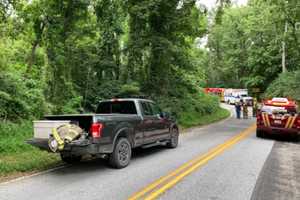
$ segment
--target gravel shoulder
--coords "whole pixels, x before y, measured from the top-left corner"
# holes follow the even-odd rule
[[[282,199],[296,200],[300,199],[300,159],[299,155],[300,149],[300,143],[293,143],[289,142],[277,141],[274,146],[269,157],[266,162],[261,172],[254,191],[251,200],[284,200]]]

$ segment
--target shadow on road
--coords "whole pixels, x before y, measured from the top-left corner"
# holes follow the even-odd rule
[[[275,140],[277,142],[287,142],[291,143],[300,144],[300,138],[299,134],[298,136],[290,136],[282,134],[278,134],[280,135],[268,135],[264,137],[264,139],[273,140]]]
[[[57,170],[53,171],[52,174],[56,174],[60,176],[62,175],[66,175],[70,174],[74,175],[75,174],[89,173],[95,171],[104,171],[112,169],[109,165],[108,162],[107,158],[100,158],[86,157],[80,162],[75,164],[71,164],[64,168]],[[166,147],[162,146],[155,146],[157,147],[146,148],[148,149],[138,148],[134,149],[132,153],[132,158],[131,162],[134,162],[135,160],[145,158],[150,156],[154,156],[158,153],[168,150]]]

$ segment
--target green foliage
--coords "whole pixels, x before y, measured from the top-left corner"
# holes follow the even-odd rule
[[[182,1],[177,0],[167,1],[127,1],[115,0],[108,2],[102,0],[80,1],[71,0],[58,1],[54,0],[46,1],[35,1],[12,4],[14,11],[19,14],[14,17],[6,16],[7,23],[0,26],[4,31],[0,38],[0,48],[5,50],[0,52],[0,64],[2,85],[0,87],[1,119],[11,120],[37,118],[46,113],[74,113],[82,110],[93,111],[98,101],[118,96],[146,95],[156,99],[163,104],[171,111],[176,111],[179,117],[182,112],[195,111],[200,114],[211,113],[217,106],[217,101],[200,93],[198,87],[204,83],[204,67],[207,63],[207,56],[205,52],[197,49],[194,44],[195,39],[205,34],[207,25],[206,16],[196,6],[194,1]],[[204,107],[201,102],[206,102]]]
[[[230,112],[228,110],[221,108],[217,108],[219,109],[210,114],[206,114],[199,117],[199,113],[192,112],[188,112],[182,113],[182,117],[180,119],[180,123],[183,128],[189,128],[195,126],[207,125],[208,124],[219,121],[226,118],[230,116]]]
[[[208,86],[217,86],[241,88],[241,87],[252,88],[260,88],[262,92],[267,89],[269,85],[282,71],[281,63],[282,45],[282,41],[285,41],[287,45],[287,67],[289,71],[294,71],[300,68],[299,44],[300,32],[296,28],[296,22],[299,21],[299,1],[285,1],[283,0],[273,1],[251,0],[247,6],[243,7],[227,7],[222,13],[220,22],[213,25],[209,37],[209,56],[210,60],[207,72]],[[286,21],[288,24],[288,31],[285,35],[284,30]]]
[[[300,72],[299,70],[294,72],[290,72],[282,74],[270,84],[270,86],[266,91],[264,95],[265,98],[280,97],[287,97],[295,100],[300,101]]]
[[[41,87],[37,81],[29,79],[23,81],[22,78],[19,74],[15,73],[2,73],[0,76],[0,119],[7,120],[11,120],[15,121],[17,120],[31,118],[32,116],[41,117],[47,110],[47,104],[43,95],[43,91]]]
[[[34,148],[30,145],[25,143],[25,140],[31,138],[33,134],[32,133],[33,129],[31,121],[25,121],[17,124],[12,122],[0,123],[0,152],[4,154],[7,153],[19,153],[25,151],[31,151],[36,148]]]
[[[140,87],[138,83],[132,82],[134,83],[128,84],[124,84],[121,88],[119,94],[117,96],[125,97],[128,96],[134,96],[141,95],[141,92]]]
[[[48,153],[37,149],[28,144],[24,143],[26,139],[32,138],[33,133],[32,121],[21,121],[23,122],[15,123],[8,122],[4,123],[0,123],[0,178],[9,174],[18,172],[22,172],[38,170],[46,169],[56,165],[60,163],[60,159],[58,155]]]
[[[20,173],[24,172],[30,172],[48,169],[56,166],[60,164],[61,164],[61,162],[60,157],[56,154],[50,153],[36,149],[31,151],[26,151],[18,153],[2,154],[0,152],[0,178],[8,176],[14,174],[20,175]]]

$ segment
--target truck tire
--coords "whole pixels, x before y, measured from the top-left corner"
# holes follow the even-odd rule
[[[260,138],[264,138],[265,136],[264,132],[260,130],[256,130],[256,137]]]
[[[171,138],[167,144],[167,147],[170,148],[176,148],[178,146],[179,136],[179,132],[177,128],[173,128],[171,131]]]
[[[78,162],[80,162],[82,158],[81,156],[69,155],[62,153],[60,155],[63,162],[70,164],[80,163]]]
[[[114,168],[119,169],[127,167],[129,165],[131,158],[132,151],[130,143],[127,138],[122,137],[117,139],[115,147],[112,154],[110,154],[109,159],[109,164]]]

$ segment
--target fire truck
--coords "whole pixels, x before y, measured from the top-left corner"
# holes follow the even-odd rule
[[[224,102],[224,93],[225,89],[223,88],[205,88],[204,91],[207,95],[208,94],[215,95],[219,97],[221,102]]]
[[[298,107],[296,102],[289,100],[285,98],[273,98],[272,100],[268,100],[264,102],[260,108],[257,113],[257,131],[256,133],[257,137],[264,137],[269,134],[269,135],[274,134],[287,135],[296,137],[300,131],[300,115],[298,112]]]

